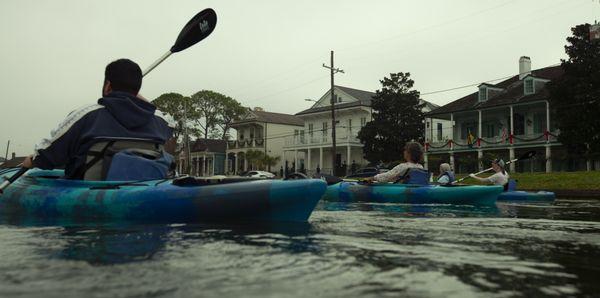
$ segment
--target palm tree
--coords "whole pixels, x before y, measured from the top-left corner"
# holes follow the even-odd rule
[[[279,161],[280,160],[280,156],[276,156],[274,157],[267,154],[264,154],[263,160],[263,164],[266,165],[268,171],[270,172],[271,170],[271,166],[275,166]]]
[[[254,169],[253,165],[256,165],[259,169],[262,165],[262,161],[265,155],[263,151],[255,150],[247,150],[245,154],[246,158],[252,169]]]

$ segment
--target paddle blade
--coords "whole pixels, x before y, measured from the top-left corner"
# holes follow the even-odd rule
[[[529,151],[527,152],[518,158],[519,162],[521,160],[531,159],[530,158],[536,155],[536,151]]]
[[[197,14],[184,26],[171,49],[169,50],[173,53],[181,51],[186,49],[202,40],[211,34],[216,25],[217,19],[217,15],[213,9],[207,8]]]

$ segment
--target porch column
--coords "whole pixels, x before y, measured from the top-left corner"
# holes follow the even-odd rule
[[[424,162],[424,166],[425,170],[429,170],[428,165],[428,154],[429,153],[425,152],[423,158]]]
[[[351,149],[350,145],[347,145],[347,150],[346,167],[346,175],[350,174],[349,173],[351,162]]]
[[[478,167],[479,171],[482,171],[483,169],[482,158],[483,160],[483,150],[479,149],[477,150],[478,162]]]
[[[428,130],[427,128],[428,120],[426,117],[424,120],[424,138],[426,143],[428,141],[427,134]],[[429,139],[431,142],[431,135]]]
[[[204,155],[203,160],[203,176],[206,176],[208,171],[206,170],[208,170],[207,157],[208,156]]]
[[[215,175],[215,155],[213,152],[212,159],[212,171],[211,175]]]
[[[482,111],[480,110],[478,110],[478,136],[476,137],[481,138],[482,136]]]
[[[238,162],[239,157],[239,153],[234,153],[234,167],[233,171],[234,175],[237,175],[239,164],[239,160]]]
[[[457,168],[455,166],[455,161],[453,152],[450,152],[449,157],[449,162],[452,170],[456,172],[457,172]]]
[[[510,134],[513,135],[514,135],[514,126],[513,111],[513,107],[514,106],[510,105]]]
[[[307,173],[310,173],[311,169],[312,171],[311,164],[311,148],[308,148],[307,151]]]
[[[552,171],[552,166],[551,151],[551,147],[548,145],[546,145],[546,151],[545,155],[546,161],[546,173],[551,173]]]
[[[323,163],[323,147],[319,147],[319,163],[318,165],[320,168],[322,172],[324,166]]]
[[[454,120],[453,113],[450,113],[451,130],[452,135],[451,133],[450,139],[454,140],[454,134],[455,136],[454,128],[455,128],[454,124]]]
[[[244,158],[244,171],[248,171],[248,161],[245,153]]]
[[[298,172],[299,167],[298,160],[298,150],[294,150],[294,171],[297,172]]]
[[[546,129],[549,133],[550,131],[550,118],[549,103],[550,102],[546,101],[546,119],[547,125]],[[550,138],[549,137],[547,142],[549,143]]]
[[[194,172],[194,176],[198,176],[199,174],[200,163],[200,159],[198,156],[196,159]]]
[[[514,160],[515,158],[515,149],[512,147],[510,147],[509,150],[509,160]],[[516,172],[515,171],[515,164],[513,161],[511,164],[510,162],[509,171],[512,173]]]

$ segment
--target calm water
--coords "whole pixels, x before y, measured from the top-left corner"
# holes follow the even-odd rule
[[[190,297],[195,296],[218,297],[267,297],[310,296],[357,297],[406,296],[439,297],[598,296],[600,289],[600,201],[562,201],[552,204],[499,204],[497,208],[363,204],[343,204],[321,203],[307,224],[283,224],[267,226],[231,225],[82,226],[66,227],[23,227],[0,224],[0,297]]]

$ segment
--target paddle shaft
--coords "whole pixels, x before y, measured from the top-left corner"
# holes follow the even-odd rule
[[[164,61],[172,54],[171,50],[169,50],[152,64],[147,68],[143,71],[142,76],[145,76],[151,71]]]
[[[16,173],[12,176],[4,181],[0,184],[0,195],[1,195],[6,187],[7,187],[29,170],[28,168],[22,167],[21,167],[17,173]]]
[[[474,173],[474,175],[478,175],[492,170],[494,169],[491,167],[489,168],[476,173]],[[506,165],[507,165],[520,160],[521,159],[514,159],[507,162],[506,161]],[[453,183],[458,183],[470,177],[471,176],[467,176],[460,179]]]

